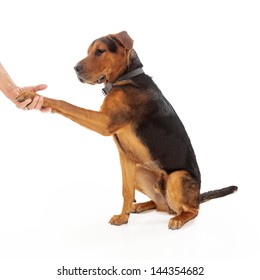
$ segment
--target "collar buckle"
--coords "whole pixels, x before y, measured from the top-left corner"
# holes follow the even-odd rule
[[[112,89],[113,85],[112,83],[108,83],[105,88],[102,89],[103,96],[104,94],[106,96],[111,89]]]
[[[139,75],[145,72],[143,70],[142,68],[138,68],[134,70],[129,72],[122,76],[117,79],[117,81],[120,81],[128,79]],[[113,83],[107,83],[106,87],[102,89],[102,93],[106,96],[111,90],[113,86]]]

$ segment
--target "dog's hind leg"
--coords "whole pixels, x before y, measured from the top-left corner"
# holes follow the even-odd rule
[[[178,171],[171,173],[169,177],[167,182],[166,195],[167,202],[169,206],[177,215],[169,220],[169,229],[177,229],[181,228],[184,224],[190,220],[195,218],[198,214],[200,193],[200,188],[198,182],[186,171]]]

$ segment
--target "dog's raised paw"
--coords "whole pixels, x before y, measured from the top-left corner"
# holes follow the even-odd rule
[[[115,215],[110,219],[109,223],[113,225],[117,225],[117,226],[128,223],[128,220],[129,216],[127,215]]]
[[[33,92],[24,92],[20,94],[16,99],[17,102],[22,102],[28,99],[33,99],[36,94]]]

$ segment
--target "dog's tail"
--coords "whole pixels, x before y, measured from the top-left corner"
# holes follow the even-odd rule
[[[212,199],[219,198],[233,193],[237,191],[238,189],[238,187],[236,186],[230,186],[228,187],[216,190],[206,192],[201,194],[200,197],[200,203],[202,203]]]

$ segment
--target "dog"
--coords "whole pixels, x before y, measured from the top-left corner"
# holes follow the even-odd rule
[[[133,40],[125,30],[116,34],[111,34],[94,40],[89,47],[87,56],[79,62],[74,68],[80,82],[92,85],[104,83],[103,92],[105,96],[104,101],[99,111],[93,111],[72,105],[64,101],[51,99],[45,97],[43,106],[52,108],[52,112],[60,114],[83,126],[104,136],[112,136],[118,149],[122,173],[123,205],[121,213],[113,216],[110,220],[111,225],[120,225],[128,223],[130,213],[138,213],[153,209],[175,215],[169,220],[168,229],[179,229],[187,222],[193,219],[198,215],[200,203],[236,192],[237,187],[233,186],[200,194],[201,177],[199,168],[191,142],[183,124],[172,106],[164,96],[151,77],[144,73],[142,64],[137,54],[133,48]],[[150,200],[143,203],[135,203],[135,189],[147,196]],[[20,103],[28,98],[33,98],[35,94],[31,92],[23,92],[17,99]]]

